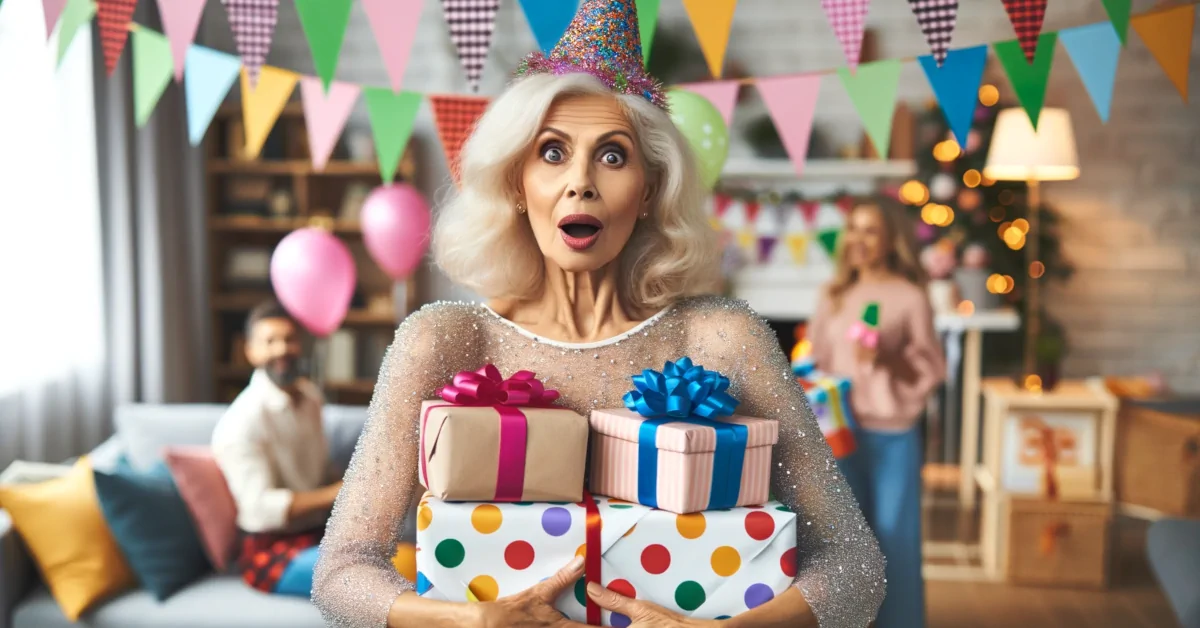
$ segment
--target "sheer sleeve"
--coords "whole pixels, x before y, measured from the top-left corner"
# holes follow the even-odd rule
[[[699,364],[722,371],[731,381],[731,393],[741,402],[737,413],[779,421],[779,441],[773,452],[772,495],[797,513],[798,569],[794,584],[801,590],[822,628],[862,628],[874,620],[885,594],[884,560],[877,543],[834,460],[800,386],[796,383],[774,331],[744,303],[724,301],[722,306],[690,321],[691,346],[700,352],[692,358]]]
[[[829,319],[832,314],[831,309],[830,297],[827,289],[822,289],[819,296],[816,311],[808,323],[807,336],[811,342],[813,362],[822,369],[828,369],[832,355],[833,339],[827,337],[830,333],[829,329],[830,323]]]
[[[433,398],[437,388],[445,383],[470,360],[461,347],[468,346],[473,327],[465,310],[452,304],[429,305],[408,317],[398,328],[393,342],[387,351],[369,409],[367,423],[357,445],[329,521],[314,572],[313,600],[330,626],[349,628],[385,628],[388,612],[395,598],[415,585],[399,574],[392,562],[412,502],[423,493],[418,481],[418,417],[421,400]]]

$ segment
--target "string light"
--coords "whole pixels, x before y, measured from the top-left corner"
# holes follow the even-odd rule
[[[995,180],[988,177],[984,175],[981,182],[984,187],[989,187],[993,186],[996,182]]]
[[[982,181],[982,175],[977,169],[970,169],[963,174],[963,183],[969,188],[974,188],[980,185]]]
[[[1000,225],[997,230],[997,236],[1004,240],[1005,234],[1012,225],[1011,221],[1005,222]]]
[[[1043,276],[1045,272],[1045,268],[1044,264],[1040,261],[1035,261],[1031,263],[1029,272],[1031,277],[1035,279],[1039,279]]]
[[[954,213],[953,209],[945,205],[934,203],[928,203],[921,209],[921,218],[923,222],[932,226],[945,227],[949,226],[954,221]]]
[[[961,150],[957,142],[953,139],[948,139],[935,145],[933,152],[933,156],[940,162],[945,163],[952,162],[960,156]]]
[[[907,204],[915,206],[927,203],[929,199],[929,190],[922,182],[915,180],[909,180],[902,185],[899,191],[900,199]]]
[[[973,302],[969,300],[963,300],[957,305],[957,310],[960,315],[967,316],[973,315],[975,311],[975,306]]]
[[[1003,205],[1008,205],[1012,203],[1014,199],[1014,193],[1010,190],[1002,190],[999,195],[999,202]]]
[[[998,223],[1003,221],[1006,215],[1006,210],[1002,207],[998,206],[992,208],[989,212],[989,219],[994,222]]]
[[[1024,379],[1024,387],[1028,392],[1038,393],[1042,392],[1042,381],[1039,375],[1031,374]]]
[[[1014,227],[1009,227],[1009,229],[1004,232],[1003,239],[1010,249],[1015,250],[1019,250],[1025,246],[1026,237],[1024,233]]]
[[[1003,279],[1005,284],[1004,288],[1002,291],[1003,294],[1007,294],[1011,292],[1015,287],[1015,280],[1009,275],[1003,275]]]
[[[996,104],[999,99],[999,90],[993,85],[989,84],[985,84],[980,87],[978,94],[980,103],[986,107],[990,107]]]
[[[998,274],[991,274],[986,281],[986,287],[989,293],[994,294],[1004,294],[1005,292],[1006,282],[1003,276]]]
[[[950,226],[953,222],[955,218],[955,214],[952,208],[945,205],[941,205],[944,211],[943,216],[943,220],[937,225],[941,227],[946,227]]]
[[[1029,225],[1028,221],[1023,218],[1018,218],[1012,222],[1012,227],[1020,230],[1023,234],[1027,234],[1029,230]]]

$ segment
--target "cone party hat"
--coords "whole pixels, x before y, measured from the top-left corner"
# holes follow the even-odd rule
[[[666,95],[662,85],[645,71],[635,0],[584,0],[567,30],[548,56],[538,52],[532,53],[523,60],[516,75],[586,73],[597,78],[615,92],[640,96],[663,109],[667,108]]]

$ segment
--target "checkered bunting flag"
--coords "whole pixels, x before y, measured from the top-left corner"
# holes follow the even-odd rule
[[[1003,0],[1006,9],[1020,45],[1028,63],[1032,64],[1034,61],[1048,0]]]
[[[460,60],[466,72],[469,85],[473,91],[477,91],[484,64],[494,29],[495,18],[499,5],[499,0],[442,0],[444,15],[450,29],[451,38],[457,49]]]
[[[252,90],[257,86],[260,70],[265,61],[270,48],[277,21],[279,0],[222,0],[235,39],[237,50],[242,58]]]
[[[849,67],[852,73],[856,70],[860,59],[866,16],[868,12],[870,0],[821,0],[821,5],[832,28],[843,49]]]
[[[455,182],[458,183],[460,175],[459,155],[464,144],[474,129],[478,119],[486,109],[489,102],[487,98],[444,95],[430,96],[439,138],[442,144],[447,162]]]
[[[129,33],[129,24],[138,0],[98,0],[97,19],[101,34],[103,53],[107,74],[111,76],[128,39]]]
[[[911,9],[915,15],[929,45],[933,56],[939,68],[943,65],[949,48],[955,26],[958,7],[958,0],[908,0]]]

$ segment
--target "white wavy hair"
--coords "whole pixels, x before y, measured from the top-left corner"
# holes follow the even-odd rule
[[[553,75],[539,74],[517,80],[489,106],[461,151],[461,188],[451,193],[440,211],[433,234],[432,249],[434,261],[452,280],[488,298],[531,299],[542,293],[546,265],[527,218],[517,213],[518,183],[523,164],[551,106],[561,98],[578,95],[616,96],[632,127],[647,170],[646,177],[654,193],[649,206],[650,217],[639,221],[618,259],[621,280],[619,294],[623,304],[637,312],[656,311],[683,297],[711,292],[719,280],[718,254],[715,235],[703,212],[704,195],[692,151],[665,111],[637,96],[616,94],[592,76],[584,74]]]

